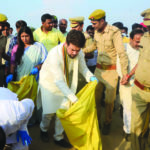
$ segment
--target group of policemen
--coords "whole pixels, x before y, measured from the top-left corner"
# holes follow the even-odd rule
[[[94,74],[97,78],[99,82],[98,82],[95,93],[97,112],[99,124],[101,124],[101,113],[100,108],[103,91],[105,91],[105,120],[102,127],[102,134],[108,135],[110,131],[112,120],[112,115],[114,107],[114,102],[116,98],[116,94],[118,79],[117,66],[116,68],[117,59],[117,55],[119,56],[121,68],[122,76],[122,80],[126,80],[129,75],[128,68],[128,57],[127,57],[121,34],[120,29],[114,26],[110,25],[106,22],[106,14],[104,10],[98,9],[90,14],[89,18],[95,30],[94,37],[91,42],[88,43],[88,40],[92,38],[85,33],[85,37],[86,41],[85,46],[82,50],[85,54],[92,52],[97,49],[98,51],[97,63],[96,68]],[[132,107],[131,111],[132,115],[131,120],[131,142],[133,150],[145,150],[148,146],[148,138],[149,128],[148,130],[150,115],[150,79],[149,77],[150,73],[149,69],[150,61],[149,53],[150,55],[150,8],[140,14],[144,17],[143,22],[147,27],[148,32],[144,33],[141,39],[140,46],[140,54],[137,66],[136,65],[134,85],[132,89]],[[83,25],[84,17],[77,17],[75,18],[70,18],[71,26],[73,30],[83,31]],[[0,60],[2,56],[7,59],[4,53],[0,53]]]

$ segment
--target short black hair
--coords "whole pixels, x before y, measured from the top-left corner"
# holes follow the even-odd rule
[[[58,23],[58,21],[57,16],[53,15],[52,14],[53,20],[54,23]]]
[[[130,38],[133,39],[136,34],[143,34],[144,32],[142,30],[138,29],[136,30],[132,30],[130,34]]]
[[[78,23],[80,27],[81,26],[85,23],[83,22],[80,22]]]
[[[68,46],[70,43],[80,48],[83,48],[85,44],[85,38],[84,34],[80,31],[75,30],[71,30],[67,35],[66,41]]]
[[[111,25],[118,27],[120,30],[123,29],[123,23],[121,22],[116,22]]]
[[[8,27],[9,28],[10,28],[10,24],[7,22],[6,21],[4,26]]]
[[[44,13],[41,17],[41,21],[44,22],[47,20],[45,19],[53,19],[53,16],[47,13],[45,15]]]
[[[134,23],[132,26],[132,30],[134,30],[138,28],[141,28],[142,30],[143,26],[137,23]]]
[[[94,30],[95,29],[91,26],[93,25],[89,25],[88,27],[87,25],[86,31],[90,30]]]
[[[105,21],[106,20],[106,16],[103,17],[99,19],[98,20],[98,21],[103,20]]]
[[[128,28],[124,26],[123,29],[124,29],[127,34],[128,32]]]
[[[3,131],[2,127],[0,127],[0,150],[3,150],[5,146],[6,142],[6,136],[4,130]]]
[[[27,25],[27,23],[23,20],[18,20],[16,23],[16,27],[17,29],[22,27],[26,27]]]

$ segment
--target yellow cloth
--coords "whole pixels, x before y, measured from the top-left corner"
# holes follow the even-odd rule
[[[130,41],[128,37],[124,36],[123,39],[123,43],[129,43],[129,41]]]
[[[37,83],[35,79],[35,76],[31,75],[27,75],[29,76],[26,76],[20,79],[22,80],[14,82],[13,81],[9,83],[8,84],[8,89],[10,89],[10,90],[18,95],[19,100],[21,100],[25,98],[29,98],[33,100],[35,104],[35,102],[37,94],[37,87],[38,87]]]
[[[60,43],[61,43],[65,42],[66,38],[60,31],[54,28],[52,28],[52,30],[47,33],[47,34],[42,31],[41,28],[39,28],[33,32],[34,40],[39,42],[44,43],[42,44],[46,47],[47,51],[49,51],[54,47],[58,45]]]
[[[1,13],[0,14],[0,22],[6,22],[8,20],[7,16]]]
[[[77,94],[78,100],[73,106],[71,106],[69,110],[67,110],[59,109],[57,112],[57,116],[59,117],[62,124],[69,140],[72,145],[79,150],[102,150],[102,145],[100,135],[98,122],[97,117],[97,113],[95,103],[95,88],[97,84],[96,81],[95,82],[91,82],[89,83]]]
[[[69,68],[68,63],[68,59],[67,50],[65,46],[63,46],[64,59],[65,73],[68,87],[69,85],[69,69],[68,66]]]

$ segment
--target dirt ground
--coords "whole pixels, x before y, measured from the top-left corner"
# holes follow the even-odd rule
[[[117,111],[113,113],[113,121],[112,123],[110,135],[107,136],[101,135],[102,141],[103,150],[131,150],[130,145],[131,147],[131,143],[130,142],[126,142],[123,136],[123,132],[122,127],[123,125],[122,120],[120,116],[119,110],[115,110]],[[50,128],[50,139],[49,143],[43,143],[40,139],[40,131],[39,126],[38,124],[30,128],[29,129],[30,134],[33,140],[31,145],[30,146],[30,150],[68,150],[63,148],[62,148],[56,145],[55,144],[53,141],[53,136],[54,130],[53,132],[54,124],[53,122],[52,125]],[[73,148],[69,150],[73,150],[75,148]]]
[[[101,134],[102,144],[103,150],[131,150],[131,142],[126,142],[126,141],[123,134],[123,121],[120,115],[119,106],[119,99],[118,97],[115,104],[116,110],[117,111],[113,112],[113,119],[111,127],[111,131],[109,135],[107,136],[105,136]],[[29,149],[32,150],[75,150],[74,148],[68,149],[63,148],[58,146],[53,142],[54,126],[54,120],[53,118],[49,131],[50,137],[50,139],[49,143],[43,143],[40,139],[40,131],[39,124],[37,124],[34,126],[29,128],[29,132],[32,139],[33,139]],[[102,106],[102,120],[104,120],[104,109]],[[149,142],[150,144],[150,135],[149,137]],[[150,149],[150,145],[149,144],[149,149]]]

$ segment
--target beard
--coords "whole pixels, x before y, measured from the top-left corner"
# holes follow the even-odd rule
[[[68,54],[69,58],[74,59],[77,55],[72,56]]]

